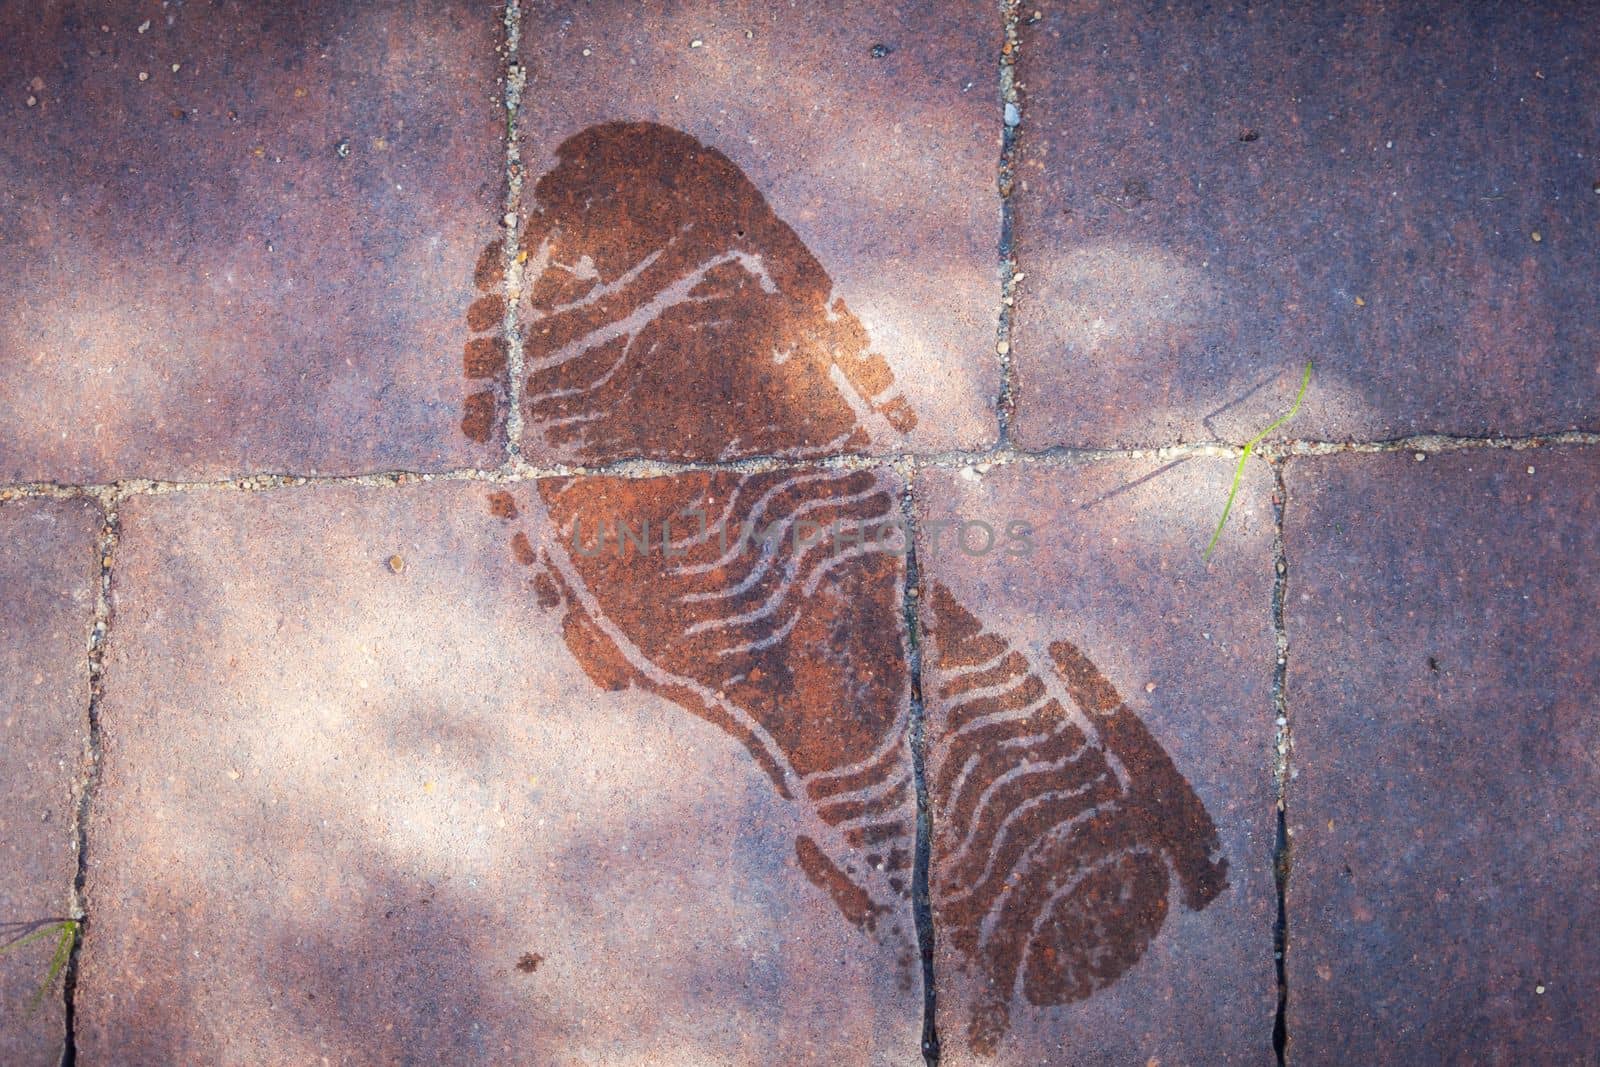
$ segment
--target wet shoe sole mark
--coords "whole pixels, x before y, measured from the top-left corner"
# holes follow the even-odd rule
[[[1048,647],[1048,662],[1039,663],[982,625],[944,586],[934,583],[927,637],[941,680],[934,698],[945,715],[945,740],[930,763],[929,788],[934,817],[932,905],[937,927],[980,977],[986,993],[968,1023],[968,1042],[978,1052],[993,1052],[1007,1029],[1016,997],[1038,1007],[1075,1002],[1116,981],[1142,957],[1170,910],[1174,879],[1188,909],[1203,910],[1227,887],[1227,866],[1215,826],[1204,805],[1154,737],[1095,666],[1073,644],[1059,640]]]
[[[873,524],[898,518],[898,485],[886,471],[812,470],[541,480],[530,508],[504,490],[489,494],[488,512],[511,528],[510,553],[530,570],[539,606],[561,613],[564,643],[600,689],[643,688],[716,725],[741,743],[807,824],[795,844],[797,864],[850,922],[893,946],[908,983],[918,954],[908,908],[915,840],[906,653],[898,624],[904,565],[889,543],[796,545],[797,523]],[[579,463],[636,457],[683,460],[821,456],[900,444],[917,419],[819,262],[729,158],[675,129],[638,122],[599,124],[569,138],[533,189],[535,206],[517,246],[526,262],[523,421],[548,454]],[[967,1025],[971,1047],[989,1053],[1006,1031],[1016,998],[1041,1007],[1078,1000],[1115,981],[1139,959],[1165,919],[1175,877],[1187,908],[1205,908],[1228,884],[1214,824],[1185,779],[1109,683],[1073,645],[1058,641],[1042,665],[983,629],[943,586],[934,585],[930,630],[950,726],[928,776],[935,817],[933,904],[938,928],[990,990]],[[502,246],[486,248],[476,273],[463,373],[482,387],[465,400],[462,433],[490,441],[505,425]],[[590,549],[600,517],[672,525],[674,554]],[[778,540],[729,552],[745,532],[777,529]],[[703,530],[683,516],[696,508],[708,514]]]

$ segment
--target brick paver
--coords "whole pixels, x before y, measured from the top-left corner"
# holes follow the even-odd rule
[[[72,886],[77,870],[76,814],[85,764],[89,686],[87,649],[100,567],[95,547],[101,521],[96,507],[83,501],[16,501],[0,505],[0,813],[0,943],[26,934],[27,924],[69,916]],[[48,974],[57,939],[48,935],[0,954],[0,1062],[21,1067],[58,1063],[65,1033],[59,984],[34,1001]]]
[[[1405,453],[1290,464],[1286,538],[1292,564],[1287,622],[1292,643],[1289,683],[1298,774],[1289,796],[1294,866],[1288,890],[1290,1062],[1299,1064],[1572,1063],[1588,1061],[1600,1043],[1600,1014],[1591,995],[1600,956],[1600,880],[1590,844],[1600,830],[1600,722],[1595,713],[1600,646],[1593,623],[1600,608],[1600,457],[1591,451],[1461,452],[1417,462]]]
[[[716,626],[798,579],[762,580],[726,606],[693,599],[725,577],[714,570],[675,579],[659,553],[629,566],[611,555],[579,556],[545,524],[600,513],[656,517],[696,496],[745,509],[729,477],[679,480],[313,488],[143,497],[125,503],[114,593],[117,639],[107,661],[101,784],[93,808],[89,937],[77,999],[79,1055],[87,1062],[579,1062],[910,1062],[916,1055],[923,1006],[907,895],[895,892],[897,835],[910,825],[913,799],[887,770],[909,763],[903,741],[908,681],[898,636],[900,574],[894,557],[858,557],[799,572],[811,595],[792,611],[797,644],[739,650],[750,628]],[[853,487],[863,507],[895,488],[883,475]],[[815,655],[816,630],[831,634],[832,657]],[[670,564],[703,564],[704,542]],[[769,516],[798,505],[773,496]]]
[[[499,449],[458,433],[459,407],[473,387],[460,374],[474,266],[498,227],[504,195],[501,16],[495,5],[452,0],[364,5],[258,2],[223,5],[132,5],[102,1],[4,5],[0,24],[7,51],[0,129],[0,287],[9,295],[0,323],[0,479],[93,482],[131,476],[206,477],[263,471],[348,473],[497,463]]]
[[[977,472],[931,472],[918,478],[928,746],[927,776],[933,824],[931,873],[941,1036],[948,1064],[1270,1063],[1276,992],[1271,946],[1275,913],[1271,590],[1273,519],[1264,467],[1250,470],[1224,540],[1209,566],[1200,557],[1231,473],[1225,460],[1194,459],[1169,468],[1150,461],[1115,461],[1065,469],[1018,465]],[[933,522],[987,522],[997,533],[992,553],[981,526],[937,531]],[[1031,540],[1006,537],[1011,523],[1031,525]]]
[[[993,86],[1002,23],[992,4],[873,1],[843,6],[740,3],[524,5],[522,39],[528,84],[519,121],[526,174],[523,249],[528,255],[524,453],[535,460],[601,461],[627,456],[706,460],[751,454],[976,447],[995,439],[998,202],[994,191],[1000,127]]]
[[[1600,369],[1594,359],[1600,255],[1590,237],[1600,216],[1594,161],[1600,152],[1597,15],[1579,5],[1360,4],[1270,8],[1132,7],[1100,1],[1042,6],[1040,20],[1022,28],[1023,123],[1014,202],[1021,282],[1015,342],[1016,438],[1025,444],[1125,445],[1250,436],[1286,406],[1305,360],[1316,360],[1317,377],[1292,434],[1329,439],[1376,439],[1412,433],[1517,434],[1600,426]]]

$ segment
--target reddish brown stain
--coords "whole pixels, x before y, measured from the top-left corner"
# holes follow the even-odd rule
[[[526,565],[532,565],[536,560],[536,554],[525,532],[519,531],[513,538],[511,544],[513,554],[519,563]]]
[[[516,561],[534,568],[533,590],[541,606],[561,611],[564,643],[599,689],[643,688],[716,725],[741,743],[812,828],[795,839],[796,863],[848,921],[898,946],[908,969],[916,958],[908,904],[915,840],[906,649],[901,618],[904,571],[896,536],[864,545],[794,536],[803,524],[873,528],[900,518],[900,485],[888,470],[793,469],[761,472],[694,472],[658,478],[560,478],[537,482],[538,538],[519,528],[510,543]],[[648,123],[608,123],[571,137],[533,191],[537,207],[520,244],[528,265],[525,424],[563,454],[587,462],[633,455],[693,459],[765,453],[816,455],[866,447],[914,424],[888,369],[816,260],[727,157],[681,133]],[[944,762],[929,784],[937,812],[934,898],[939,929],[988,980],[993,992],[970,1023],[974,1048],[993,1049],[1017,995],[1034,1004],[1064,1004],[1111,983],[1137,961],[1167,915],[1170,864],[1191,908],[1203,907],[1227,884],[1214,826],[1186,782],[1108,682],[1073,645],[1054,644],[1049,677],[934,586],[942,670],[963,672],[939,696],[955,702]],[[489,513],[507,522],[529,513],[504,491],[489,496]],[[486,294],[469,314],[469,327],[491,329],[501,310]],[[499,284],[498,246],[479,265],[480,290]],[[474,426],[498,427],[501,415],[472,408]],[[1049,694],[1048,680],[1062,687],[1077,717]],[[468,360],[468,376],[494,360]]]
[[[476,380],[496,378],[504,372],[507,362],[505,341],[501,338],[475,338],[468,341],[463,352],[463,361],[464,373],[467,378]]]
[[[485,391],[468,396],[464,404],[464,414],[460,424],[463,433],[469,438],[477,442],[486,443],[491,439],[495,425],[496,398],[493,392]]]
[[[1073,699],[1085,712],[1104,716],[1116,711],[1123,703],[1121,697],[1110,683],[1076,647],[1066,642],[1057,642],[1051,646],[1050,651]]]
[[[647,122],[592,126],[560,145],[557,165],[533,186],[535,209],[521,240],[528,259],[525,420],[561,456],[591,462],[636,455],[675,459],[712,459],[768,453],[815,454],[865,448],[874,430],[858,420],[857,409],[870,412],[885,436],[909,430],[916,422],[883,358],[871,352],[865,328],[833,291],[833,281],[791,228],[776,216],[757,189],[728,157],[679,131]],[[837,385],[841,375],[855,402]]]
[[[501,491],[489,494],[490,513],[497,518],[508,521],[517,518],[519,513],[514,497],[508,492]]]
[[[890,550],[844,551],[786,540],[763,552],[758,535],[773,525],[894,519],[899,487],[887,473],[774,473],[648,479],[576,479],[539,482],[539,506],[556,535],[540,547],[520,528],[510,542],[515,560],[535,567],[533,590],[542,607],[563,609],[563,640],[600,689],[645,688],[720,726],[748,749],[782,796],[804,802],[816,828],[795,843],[799,865],[851,921],[900,942],[906,963],[914,959],[907,907],[914,837],[906,727],[909,698],[899,610],[902,564]],[[526,437],[544,440],[567,458],[594,463],[630,454],[703,460],[756,453],[823,454],[893,437],[915,425],[915,415],[893,389],[894,377],[816,259],[730,160],[683,133],[650,123],[612,123],[584,130],[559,147],[557,166],[532,188],[536,206],[518,247],[529,268],[524,288]],[[467,400],[463,432],[493,435],[503,426],[504,348],[500,335],[503,248],[486,248],[473,280],[481,295],[469,310],[465,376],[496,383]],[[595,549],[598,523],[619,519],[653,530],[656,551]],[[703,508],[710,532],[669,558],[658,550],[663,519],[683,538],[695,528],[684,510]],[[525,513],[508,492],[489,496],[489,513],[508,522]],[[727,551],[748,530],[754,543]]]
[[[500,324],[504,318],[505,306],[503,298],[497,294],[481,297],[470,306],[467,315],[468,328],[478,331],[491,329]]]
[[[540,953],[529,952],[522,955],[518,960],[516,966],[518,971],[527,974],[533,974],[544,961],[544,957]]]
[[[467,325],[470,332],[488,335],[469,338],[463,349],[463,374],[470,381],[490,381],[491,387],[474,393],[465,399],[461,429],[464,435],[477,442],[487,442],[497,434],[503,424],[502,395],[505,387],[504,378],[507,363],[506,342],[500,331],[504,310],[503,298],[497,290],[504,282],[503,243],[497,241],[488,245],[480,256],[474,272],[474,284],[480,295],[470,306],[467,315]]]
[[[486,292],[493,290],[503,283],[505,275],[504,269],[503,242],[498,240],[487,245],[481,253],[474,270],[474,285],[478,290]]]
[[[785,797],[806,802],[817,829],[796,843],[797,856],[808,877],[829,894],[848,919],[896,942],[909,964],[913,937],[904,907],[914,846],[905,654],[898,620],[902,563],[884,547],[840,551],[828,538],[797,546],[793,533],[801,521],[877,523],[898,514],[898,484],[886,472],[778,471],[753,474],[687,474],[655,479],[565,479],[540,482],[540,497],[554,533],[541,560],[565,607],[565,642],[597,685],[611,690],[635,685],[666,697],[739,739]],[[619,551],[613,526],[601,548],[597,526],[615,516],[653,531],[654,549],[643,553],[631,539]],[[696,507],[707,513],[705,528],[683,514]],[[663,530],[672,530],[673,555],[660,551]],[[759,534],[771,528],[780,536],[764,550]],[[741,530],[758,533],[739,548]]]
[[[987,989],[968,1022],[968,1041],[979,1052],[992,1052],[1007,1029],[1015,997],[1040,1006],[1080,1001],[1117,979],[1140,959],[1170,910],[1170,874],[1176,875],[1187,908],[1204,909],[1226,886],[1227,863],[1211,816],[1153,736],[1086,656],[1066,641],[1051,644],[1049,654],[1077,717],[1053,694],[1040,668],[961,607],[947,588],[935,583],[929,634],[944,681],[934,697],[949,710],[929,788],[934,814],[932,898],[938,930],[964,955]]]
[[[847,920],[858,926],[871,929],[879,912],[889,910],[884,906],[875,904],[870,894],[862,888],[845,872],[839,869],[810,837],[802,836],[796,839],[797,860],[810,881],[829,894]]]

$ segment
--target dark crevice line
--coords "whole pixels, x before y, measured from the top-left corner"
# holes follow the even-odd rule
[[[1003,41],[999,64],[999,101],[1001,109],[1001,147],[997,167],[997,189],[1000,205],[1000,229],[998,251],[1000,289],[995,350],[998,357],[998,390],[995,403],[997,423],[997,446],[1002,449],[1009,447],[1015,402],[1013,378],[1013,310],[1016,286],[1016,262],[1014,252],[1014,218],[1012,200],[1015,170],[1015,152],[1019,125],[1006,120],[1013,118],[1020,120],[1020,107],[1015,84],[1015,61],[1018,45],[1017,20],[1017,0],[1000,0],[999,13],[1003,28]]]
[[[507,0],[503,19],[505,56],[503,104],[505,109],[505,198],[503,206],[502,293],[505,303],[502,325],[505,345],[505,391],[506,411],[503,426],[506,470],[520,459],[523,431],[521,403],[523,378],[525,372],[521,307],[521,264],[518,258],[523,181],[520,155],[520,106],[527,75],[520,58],[521,21],[520,0]]]
[[[101,745],[101,706],[104,694],[103,660],[111,622],[111,590],[112,572],[120,531],[115,499],[101,499],[101,528],[95,545],[97,583],[93,616],[86,648],[89,690],[86,712],[87,738],[75,817],[76,869],[69,902],[69,916],[79,924],[63,974],[62,985],[64,1028],[61,1067],[73,1067],[77,1061],[77,1011],[76,998],[80,954],[90,926],[87,892],[89,852],[89,822],[92,799],[99,777]]]
[[[1287,944],[1286,892],[1289,862],[1285,812],[1280,808],[1277,813],[1274,852],[1274,870],[1277,889],[1277,909],[1274,924],[1274,944],[1277,991],[1272,1040],[1277,1063],[1281,1067],[1287,1065],[1288,1039],[1287,1011],[1288,1005],[1288,987],[1286,976],[1285,952]]]
[[[934,966],[934,932],[929,883],[931,852],[931,816],[926,778],[925,708],[922,685],[922,635],[918,608],[920,596],[920,568],[916,548],[916,524],[913,503],[914,473],[907,471],[901,504],[906,542],[905,577],[902,599],[910,689],[910,733],[916,800],[916,835],[912,885],[912,900],[921,964],[924,997],[921,1048],[926,1066],[937,1067],[941,1054],[936,1015],[937,997]]]
[[[1278,1064],[1282,1067],[1287,1063],[1289,1041],[1288,1024],[1289,991],[1286,966],[1288,943],[1287,893],[1292,860],[1286,815],[1292,738],[1287,695],[1287,676],[1289,640],[1285,622],[1285,609],[1289,587],[1289,577],[1284,520],[1287,503],[1287,492],[1282,460],[1271,464],[1274,479],[1273,504],[1275,529],[1274,544],[1274,579],[1271,608],[1274,637],[1274,661],[1272,687],[1275,739],[1276,828],[1274,842],[1273,867],[1276,896],[1276,913],[1273,931],[1274,958],[1277,987],[1277,1000],[1272,1039]]]

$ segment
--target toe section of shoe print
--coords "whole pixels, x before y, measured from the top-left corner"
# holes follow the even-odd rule
[[[884,359],[872,351],[866,329],[846,305],[820,262],[729,157],[680,131],[649,122],[614,122],[587,128],[559,146],[556,165],[533,185],[533,208],[521,241],[526,258],[524,422],[546,450],[567,460],[588,461],[624,457],[723,459],[762,454],[813,455],[891,444],[917,424]]]
[[[919,0],[867,0],[847,6],[810,4],[751,6],[688,0],[677,4],[523,5],[521,54],[538,90],[524,93],[519,114],[521,153],[529,171],[521,199],[525,225],[535,226],[544,208],[534,190],[537,175],[583,164],[570,155],[578,137],[615,125],[667,128],[729,160],[825,272],[821,318],[836,316],[866,331],[866,351],[882,357],[916,422],[905,434],[851,444],[851,451],[925,451],[984,447],[995,439],[999,367],[995,352],[996,252],[1001,230],[994,183],[1001,128],[986,92],[1002,42],[1003,21],[983,3],[930,4]],[[643,442],[663,457],[708,459],[770,447],[785,452],[833,439],[846,430],[827,396],[797,391],[810,376],[791,366],[784,374],[786,407],[813,407],[820,413],[806,435],[753,443],[760,421],[732,413],[722,419],[727,432],[692,447],[676,428],[665,442]],[[694,251],[716,256],[733,248],[764,257],[766,276],[784,291],[780,249],[734,217],[737,198],[722,181],[688,166],[666,175],[670,195],[695,201],[694,214],[727,234]],[[594,425],[581,439],[540,438],[530,417],[525,453],[538,464],[632,454],[634,427],[613,437]],[[713,407],[728,402],[707,381],[694,388],[695,403]],[[632,157],[625,161],[645,188],[655,182],[654,164]],[[852,388],[885,406],[893,396],[860,379]],[[664,160],[682,159],[681,150],[648,135]],[[753,382],[748,367],[731,386],[736,393]],[[643,217],[635,213],[619,233],[624,238]],[[749,358],[769,359],[765,344]],[[850,317],[833,309],[841,297]],[[833,323],[821,335],[843,335]]]

